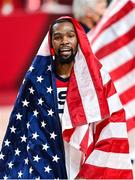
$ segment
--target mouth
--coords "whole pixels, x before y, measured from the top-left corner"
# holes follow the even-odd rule
[[[61,48],[59,51],[60,55],[64,56],[68,56],[71,55],[71,51],[72,53],[71,49],[67,48]]]

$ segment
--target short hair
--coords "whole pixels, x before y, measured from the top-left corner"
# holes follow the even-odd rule
[[[86,10],[89,8],[91,8],[95,10],[96,6],[96,2],[97,4],[96,0],[73,0],[72,9],[73,14],[75,18],[79,19],[80,17],[84,17],[86,14]]]
[[[73,24],[71,21],[70,19],[63,18],[61,19],[57,19],[54,21],[52,23],[50,27],[50,37],[51,39],[49,40],[52,40],[53,28],[54,25],[58,23],[60,23],[69,22]],[[51,45],[52,47],[52,43],[50,41]],[[73,26],[74,26],[75,25],[73,25]]]
[[[62,23],[67,22],[73,23],[69,20],[71,19],[68,19],[64,18],[66,19],[62,18],[63,19],[57,19],[54,21],[52,23],[50,27],[50,35],[52,39],[53,30],[53,26],[58,23]]]

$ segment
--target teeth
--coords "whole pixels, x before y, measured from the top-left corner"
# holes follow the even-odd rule
[[[61,51],[63,52],[64,51],[71,51],[68,49],[62,49]]]

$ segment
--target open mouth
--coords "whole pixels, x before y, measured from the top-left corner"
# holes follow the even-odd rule
[[[64,49],[60,49],[59,53],[62,55],[67,56],[71,54],[71,49],[63,48]]]

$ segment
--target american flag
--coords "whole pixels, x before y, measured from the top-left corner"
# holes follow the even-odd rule
[[[135,49],[134,51],[135,45],[135,20],[134,22],[135,16],[135,1],[131,0],[114,0],[106,12],[100,23],[99,23],[95,29],[88,34],[92,47],[93,51],[100,61],[109,72],[114,83],[119,96],[122,103],[126,112],[126,117],[127,121],[128,131],[132,130],[135,126],[135,109],[134,111],[135,103]]]
[[[37,179],[41,178],[52,179],[56,178],[65,179],[67,178],[64,157],[63,142],[61,134],[61,128],[57,112],[57,106],[55,92],[56,94],[56,89],[54,86],[54,79],[52,82],[54,75],[51,69],[51,65],[50,56],[46,57],[38,56],[35,59],[26,76],[22,86],[20,89],[18,97],[11,115],[10,120],[5,138],[4,138],[2,150],[0,154],[0,179],[11,179]]]
[[[30,179],[53,179],[55,178],[66,179],[67,177],[72,179],[76,177],[80,178],[109,179],[128,179],[132,178],[132,169],[129,157],[129,150],[125,118],[125,114],[115,89],[109,75],[104,69],[94,55],[91,50],[89,42],[84,32],[78,22],[74,19],[67,17],[63,17],[68,19],[73,23],[77,33],[79,45],[77,54],[76,54],[74,66],[71,73],[67,95],[64,108],[64,112],[60,123],[58,115],[57,93],[53,60],[50,55],[50,49],[47,35],[43,42],[33,63],[26,75],[25,79],[19,93],[17,100],[10,118],[9,124],[0,154],[0,178],[9,179],[16,178]],[[77,156],[76,152],[80,152],[80,156]]]

